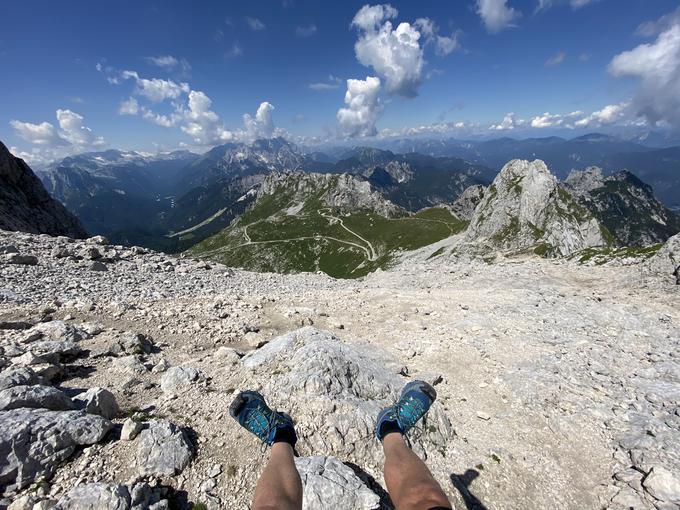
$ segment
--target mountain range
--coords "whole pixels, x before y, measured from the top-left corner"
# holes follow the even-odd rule
[[[595,134],[568,140],[556,137],[522,140],[508,138],[479,142],[448,140],[394,140],[389,143],[404,153],[376,147],[334,147],[322,152],[305,150],[280,137],[218,146],[201,155],[184,150],[155,155],[113,150],[72,156],[52,164],[37,173],[48,192],[81,220],[86,230],[125,245],[140,245],[170,252],[184,251],[255,269],[280,271],[321,270],[337,276],[359,276],[389,263],[400,251],[416,249],[467,229],[467,243],[484,238],[486,244],[502,249],[530,248],[543,255],[566,255],[587,246],[640,246],[662,242],[680,229],[678,217],[670,208],[678,199],[674,190],[679,189],[680,148],[654,149],[631,141]],[[529,178],[498,180],[497,168],[507,168],[505,156],[528,154],[527,161],[546,156],[544,168],[530,174]],[[527,224],[514,201],[514,194],[537,201]],[[601,162],[601,167],[564,173],[584,162]],[[548,235],[558,218],[562,229],[556,237]],[[564,225],[562,213],[568,213],[577,224]],[[626,160],[635,163],[630,171],[621,170]],[[532,191],[519,193],[528,184],[539,186]],[[479,217],[480,207],[494,214]],[[565,231],[572,240],[564,244]]]

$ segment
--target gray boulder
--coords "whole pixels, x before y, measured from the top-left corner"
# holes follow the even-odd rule
[[[50,477],[62,461],[70,457],[78,446],[91,445],[101,440],[111,428],[111,422],[103,418],[78,411],[52,411],[41,409],[17,409],[8,411],[0,411],[0,485],[9,491],[24,488],[40,477]]]
[[[161,381],[160,386],[163,392],[171,393],[186,389],[194,383],[200,380],[201,374],[198,370],[192,367],[184,366],[176,366],[168,369],[165,373]]]
[[[59,390],[50,386],[34,385],[30,386],[26,385],[19,385],[0,391],[0,411],[4,411],[21,408],[36,408],[49,409],[55,411],[61,411],[70,410],[74,408],[73,402],[66,394]]]
[[[303,486],[303,510],[326,510],[332,508],[362,510],[371,510],[380,508],[380,499],[377,494],[367,487],[350,468],[335,458],[322,456],[296,458],[295,463],[301,478]]]
[[[152,420],[146,429],[142,430],[138,438],[137,465],[140,475],[165,476],[172,476],[181,472],[188,464],[193,457],[191,445],[183,430],[166,420]]]
[[[352,458],[366,469],[372,467],[377,471],[381,469],[383,457],[382,449],[374,436],[375,421],[380,410],[394,403],[407,379],[386,368],[384,361],[371,357],[370,351],[363,352],[342,342],[330,333],[308,326],[277,338],[265,346],[244,356],[243,363],[249,370],[244,385],[255,387],[262,385],[262,392],[273,406],[279,406],[298,421],[299,450],[303,455],[322,451],[339,458]],[[439,404],[435,403],[420,425],[424,433],[412,439],[413,450],[426,457],[435,456],[446,449],[454,434],[451,424]]]
[[[665,502],[680,505],[680,478],[669,470],[661,466],[654,466],[643,482],[644,488],[656,499]]]
[[[102,483],[91,483],[73,488],[61,497],[54,508],[54,510],[128,510],[130,507],[130,495],[127,487],[120,485],[113,485]]]
[[[106,264],[98,260],[91,262],[89,268],[91,271],[100,272],[104,272],[108,271],[108,268]]]
[[[34,337],[35,339],[39,339],[55,341],[77,342],[88,337],[88,334],[72,325],[60,320],[55,320],[38,324],[30,329],[28,332],[29,337]]]
[[[153,345],[150,339],[144,335],[138,333],[126,332],[119,337],[110,349],[110,353],[118,355],[123,354],[132,355],[147,354],[151,352]]]
[[[74,397],[74,401],[87,413],[101,416],[107,419],[113,419],[120,413],[120,409],[113,394],[109,390],[102,388],[94,387]]]
[[[10,254],[0,255],[0,261],[1,261],[7,264],[26,265],[37,265],[38,261],[37,257],[30,255],[25,255],[17,253],[8,253]]]
[[[31,386],[29,385],[39,384],[42,382],[40,378],[31,368],[25,367],[18,367],[14,368],[9,368],[1,372],[0,373],[0,391],[16,386],[22,385]]]
[[[676,271],[680,265],[680,234],[676,234],[675,236],[671,237],[657,253],[646,262],[646,268],[653,272],[669,276],[674,275],[677,277]]]
[[[38,341],[27,345],[26,348],[30,353],[42,359],[43,362],[56,363],[72,358],[80,353],[84,350],[77,344],[70,341],[62,341],[47,340],[43,341]]]

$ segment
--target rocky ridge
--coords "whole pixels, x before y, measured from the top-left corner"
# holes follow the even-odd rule
[[[319,274],[289,275],[247,273],[214,264],[106,244],[104,239],[81,241],[0,231],[0,245],[35,258],[35,265],[0,263],[0,389],[44,386],[63,393],[81,410],[25,408],[0,411],[0,449],[17,440],[13,419],[30,424],[29,416],[58,417],[64,425],[77,418],[97,421],[101,426],[82,436],[58,436],[66,442],[48,475],[31,460],[21,474],[2,465],[5,503],[20,508],[162,508],[200,502],[211,508],[242,508],[247,505],[266,456],[257,441],[228,417],[227,404],[236,391],[247,388],[262,390],[273,406],[289,412],[297,422],[302,457],[297,461],[305,486],[305,508],[389,508],[381,475],[382,454],[372,435],[372,417],[410,378],[421,378],[436,384],[439,400],[412,442],[457,506],[643,509],[678,508],[680,443],[678,357],[680,294],[667,270],[677,258],[677,237],[652,259],[663,266],[583,266],[562,259],[514,258],[490,265],[478,260],[435,259],[411,262],[355,280],[336,280]],[[27,456],[11,457],[11,462],[24,462],[54,450],[35,448]],[[102,391],[112,393],[119,412],[106,405]],[[113,413],[113,419],[85,411],[89,409]]]
[[[590,167],[582,171],[572,171],[564,182],[566,189],[605,226],[612,235],[619,246],[643,246],[664,242],[671,236],[680,231],[680,217],[656,199],[651,187],[641,181],[628,171],[621,171],[606,177],[599,167]]]
[[[65,235],[77,238],[82,238],[88,236],[78,219],[66,210],[67,209],[49,195],[40,181],[29,167],[23,160],[12,155],[0,141],[0,229],[7,230],[15,230],[36,233],[47,233],[53,235]]]

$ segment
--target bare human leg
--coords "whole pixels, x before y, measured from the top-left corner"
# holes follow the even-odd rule
[[[272,445],[269,461],[260,477],[253,496],[252,510],[300,510],[302,506],[302,495],[303,491],[300,477],[294,462],[294,455],[292,446],[286,442],[277,442]]]
[[[402,433],[394,432],[384,436],[383,445],[385,456],[384,477],[390,497],[398,510],[427,510],[433,508],[452,508],[450,503],[439,484],[434,478],[425,464],[408,446]]]

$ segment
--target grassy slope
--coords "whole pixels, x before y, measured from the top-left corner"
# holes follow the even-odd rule
[[[282,272],[323,271],[332,276],[342,278],[360,277],[378,268],[387,267],[396,251],[415,249],[435,242],[463,230],[466,225],[442,208],[426,209],[414,215],[395,218],[385,218],[370,210],[354,211],[350,214],[324,207],[319,199],[326,190],[320,189],[307,199],[301,210],[295,215],[286,214],[286,209],[296,205],[290,193],[283,192],[262,197],[231,226],[193,247],[189,254],[252,270]],[[346,229],[337,220],[342,219]],[[370,260],[374,251],[376,258]]]

